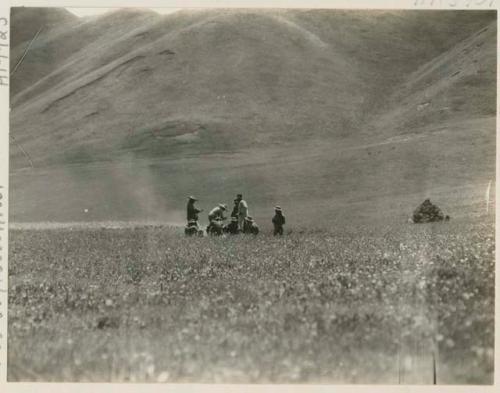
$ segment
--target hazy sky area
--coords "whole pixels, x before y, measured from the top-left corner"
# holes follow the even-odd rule
[[[66,7],[67,10],[80,17],[102,14],[113,10],[118,8],[78,8]],[[148,8],[160,14],[167,14],[172,13],[179,10],[179,8]]]

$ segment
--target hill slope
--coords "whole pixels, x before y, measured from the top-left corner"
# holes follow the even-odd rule
[[[484,193],[485,183],[495,176],[496,15],[488,12],[242,10],[186,11],[164,16],[132,9],[70,24],[41,33],[12,81],[11,133],[15,140],[11,147],[12,219],[21,221],[50,220],[157,219],[183,221],[182,205],[186,194],[198,193],[207,207],[242,190],[251,200],[257,217],[264,219],[273,203],[279,202],[301,221],[356,215],[366,221],[393,209],[401,217],[421,198],[432,194],[452,212],[466,215]],[[31,169],[27,154],[35,166]],[[84,206],[93,208],[84,214]]]
[[[14,48],[32,39],[40,28],[48,30],[64,25],[66,25],[77,23],[78,18],[65,9],[57,8],[45,8],[31,7],[27,8],[23,7],[13,7],[11,10],[11,46]]]

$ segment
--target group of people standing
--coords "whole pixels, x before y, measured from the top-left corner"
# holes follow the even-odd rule
[[[243,194],[237,194],[231,214],[229,223],[225,225],[223,223],[227,218],[225,214],[228,210],[227,205],[221,203],[216,206],[209,212],[208,217],[209,224],[205,230],[209,234],[220,235],[224,233],[235,234],[243,233],[257,235],[259,232],[259,228],[252,217],[249,214],[248,204],[243,198]],[[192,196],[188,197],[187,212],[187,219],[188,223],[185,229],[186,235],[195,235],[193,234],[204,235],[198,223],[199,215],[203,210],[195,207],[196,198]],[[275,214],[272,220],[274,227],[274,235],[283,235],[283,227],[285,223],[285,219],[280,206],[275,206]]]

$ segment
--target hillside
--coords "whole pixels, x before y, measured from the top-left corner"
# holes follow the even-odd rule
[[[15,48],[22,44],[31,40],[35,35],[37,31],[41,28],[48,30],[62,26],[66,26],[77,23],[78,18],[68,11],[64,9],[57,8],[19,7],[13,7],[11,10],[11,46]]]
[[[455,215],[476,214],[487,183],[495,174],[496,18],[495,12],[288,10],[231,10],[183,11],[163,16],[143,10],[124,10],[89,19],[54,22],[51,29],[43,29],[11,81],[11,198],[12,221],[138,220],[156,219],[182,222],[184,198],[189,193],[201,196],[205,208],[242,190],[253,203],[255,216],[264,220],[273,204],[279,201],[298,222],[348,218],[353,215],[364,220],[394,215],[402,219],[422,197],[433,196]],[[32,32],[13,27],[13,59],[22,53]],[[27,10],[17,9],[17,19]],[[64,12],[51,9],[55,16]]]

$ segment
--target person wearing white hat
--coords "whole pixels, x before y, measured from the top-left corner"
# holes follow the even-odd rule
[[[214,221],[222,221],[226,219],[225,215],[224,217],[224,213],[227,209],[227,206],[224,204],[219,204],[211,210],[208,215],[209,224],[207,228],[207,232],[209,231]]]
[[[282,210],[280,206],[276,206],[275,209],[275,214],[272,220],[272,221],[274,228],[274,236],[281,235],[279,236],[283,235],[283,226],[285,223],[285,217],[282,213]]]

